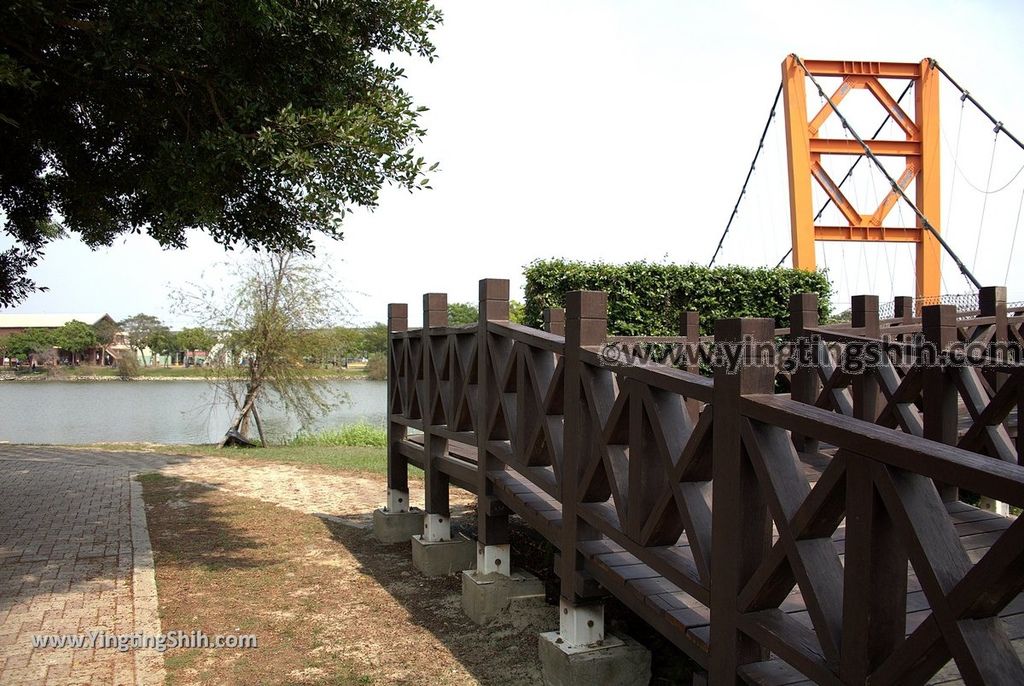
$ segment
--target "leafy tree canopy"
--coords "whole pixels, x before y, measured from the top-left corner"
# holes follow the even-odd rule
[[[96,336],[96,341],[102,346],[107,346],[111,345],[120,329],[117,324],[105,317],[97,322],[92,327]]]
[[[388,351],[388,336],[387,325],[382,323],[377,323],[362,330],[362,334],[361,351],[368,355],[374,353],[382,353]]]
[[[77,320],[73,320],[66,323],[53,333],[53,344],[68,352],[78,354],[97,344],[97,335],[92,326]]]
[[[165,355],[172,355],[182,350],[178,336],[170,331],[168,327],[160,325],[153,331],[149,337],[148,344],[151,350],[158,354]]]
[[[479,314],[478,306],[472,303],[451,303],[448,305],[449,321],[450,325],[456,325],[477,323],[479,318]],[[521,324],[524,322],[524,304],[515,300],[510,300],[509,305],[509,317],[511,322]]]
[[[478,322],[478,307],[470,303],[448,303],[448,312],[449,324],[454,325],[470,324]]]
[[[386,54],[403,53],[432,59],[435,51],[428,34],[441,21],[441,13],[426,0],[340,0],[324,3],[237,0],[200,3],[105,0],[90,2],[10,0],[0,6],[0,228],[15,244],[0,256],[0,307],[16,303],[37,287],[26,275],[49,240],[65,232],[79,235],[89,247],[106,245],[125,232],[146,232],[164,246],[184,247],[187,228],[201,229],[226,246],[239,244],[276,250],[311,249],[313,234],[341,237],[341,219],[347,209],[375,206],[382,185],[393,184],[411,189],[427,185],[425,163],[411,147],[421,138],[420,109],[400,86],[403,70],[386,62]]]
[[[178,344],[181,349],[188,352],[201,351],[208,351],[212,348],[216,341],[215,336],[206,329],[202,327],[186,327],[177,334]]]
[[[140,351],[147,347],[151,349],[160,342],[166,328],[156,316],[140,313],[122,321],[120,325],[122,329],[128,336],[128,343],[132,349]],[[143,364],[147,363],[143,351]]]
[[[39,328],[31,328],[5,337],[3,344],[5,353],[13,358],[24,360],[31,354],[43,354],[51,351],[55,344],[53,334],[51,330]]]

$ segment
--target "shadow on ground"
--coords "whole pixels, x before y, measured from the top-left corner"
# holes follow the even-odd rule
[[[174,517],[163,517],[149,522],[149,530],[156,552],[155,562],[157,566],[170,565],[181,567],[195,567],[210,571],[228,568],[245,569],[276,564],[277,560],[258,559],[251,554],[265,545],[229,522],[227,514],[202,498],[202,493],[217,489],[174,477],[153,473],[138,476],[143,485],[147,510],[157,507],[176,513]],[[174,539],[172,544],[155,545],[157,539]]]
[[[383,545],[375,540],[370,531],[352,528],[329,520],[322,521],[336,541],[344,546],[361,564],[363,572],[376,580],[408,611],[412,621],[433,633],[478,681],[485,684],[542,684],[537,643],[539,633],[557,629],[558,582],[553,570],[554,550],[541,536],[517,519],[513,518],[512,538],[513,556],[517,567],[524,568],[544,580],[547,591],[547,603],[500,619],[486,627],[478,627],[461,610],[461,574],[432,578],[425,577],[412,565],[410,544]],[[696,664],[624,606],[611,597],[606,604],[608,630],[630,635],[652,650],[652,684],[690,684]],[[453,531],[475,538],[475,514],[452,519]]]
[[[80,592],[99,593],[125,592],[124,585],[131,582],[133,564],[130,523],[130,486],[128,471],[112,467],[49,462],[24,459],[9,446],[4,446],[0,453],[0,612],[20,606],[26,608],[36,597]]]

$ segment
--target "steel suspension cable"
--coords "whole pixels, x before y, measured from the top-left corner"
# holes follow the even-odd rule
[[[961,138],[964,111],[965,111],[966,98],[961,95],[961,107],[959,115],[956,142],[953,152],[953,163],[955,168],[958,166],[958,162]],[[953,224],[951,220],[952,219],[953,199],[955,194],[956,184],[956,175],[953,175],[948,199],[945,225],[947,239],[950,235]],[[943,137],[945,140],[945,135],[943,132]],[[946,142],[948,146],[948,138]]]
[[[960,92],[962,97],[970,101],[994,126],[995,133],[1003,133],[1019,147],[1024,151],[1024,144],[1005,127],[1002,122],[998,120],[993,116],[965,89],[958,84],[944,69],[935,59],[929,58],[929,63],[932,68],[937,70],[948,80],[950,84]]]
[[[806,66],[802,59],[794,53],[793,57],[827,103],[840,120],[845,129],[848,130],[864,151],[866,156],[871,160],[887,179],[892,189],[912,209],[924,228],[932,234],[943,248],[950,256],[959,269],[978,289],[982,288],[981,284],[943,238],[927,218],[905,193],[903,189],[889,173],[841,112],[829,96],[825,92],[818,81]]]
[[[865,156],[859,155],[854,161],[842,179],[836,187],[841,188],[844,184],[851,176],[859,163]],[[814,222],[818,221],[832,202],[832,198],[828,198],[813,218]],[[887,114],[885,118],[873,134],[872,139],[877,138],[885,126],[892,118],[892,114]],[[913,85],[913,81],[910,81],[900,95],[896,102],[900,104]],[[777,263],[776,268],[780,267],[785,260],[793,252],[791,247],[784,256]]]
[[[771,124],[774,119],[778,102],[782,92],[782,85],[780,81],[779,87],[775,95],[771,109],[760,138],[757,148],[738,197],[728,221],[714,253],[708,265],[709,269],[713,265],[723,245],[725,239],[738,212],[739,206],[746,192],[746,190],[756,166],[757,161],[763,148],[765,139]]]
[[[976,268],[976,265],[980,248],[980,243],[989,196],[988,190],[990,189],[996,149],[998,141],[998,130],[993,139],[992,151],[990,157],[990,163],[986,183],[986,192],[984,196],[979,223],[978,232],[974,254],[972,261],[972,269]]]
[[[1017,238],[1018,230],[1020,226],[1021,212],[1024,207],[1024,189],[1022,189],[1021,199],[1020,199],[1011,245],[1009,251],[1006,271],[1003,282],[1004,284],[1008,282],[1009,273],[1012,262],[1012,258]]]

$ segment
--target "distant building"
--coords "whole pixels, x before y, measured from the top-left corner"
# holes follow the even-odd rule
[[[71,321],[79,321],[92,326],[104,321],[116,326],[116,321],[106,313],[73,313],[71,314],[0,314],[0,337],[20,333],[28,329],[58,329]],[[114,337],[113,343],[105,348],[101,346],[88,349],[81,355],[81,360],[91,364],[111,364],[125,351],[129,349],[127,335],[119,332]]]

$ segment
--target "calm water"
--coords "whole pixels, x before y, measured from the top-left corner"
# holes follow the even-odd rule
[[[231,408],[224,402],[213,404],[214,392],[204,381],[139,381],[128,383],[114,382],[54,382],[0,383],[0,442],[25,443],[77,444],[103,442],[206,443],[220,441],[232,419]],[[383,426],[386,407],[386,383],[382,381],[343,380],[324,383],[336,398],[329,414],[317,422],[313,429],[329,428],[364,421]],[[293,436],[299,429],[298,422],[276,407],[268,407],[260,413],[267,432],[276,438]]]

